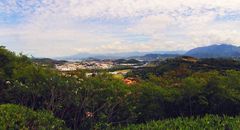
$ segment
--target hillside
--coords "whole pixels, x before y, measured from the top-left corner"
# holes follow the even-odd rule
[[[235,70],[240,70],[240,62],[236,60],[232,59],[215,58],[201,59],[193,58],[195,57],[181,56],[183,57],[179,57],[165,60],[166,61],[153,61],[149,64],[154,65],[150,67],[137,68],[132,71],[133,75],[135,75],[139,76],[144,79],[150,74],[153,74],[157,76],[160,76],[166,73],[173,72],[173,71],[177,72],[179,76],[183,76],[189,72],[199,72],[199,71],[203,72],[214,71]]]
[[[148,121],[167,120],[180,117],[184,117],[183,122],[190,122],[186,117],[196,118],[208,114],[216,115],[237,116],[240,114],[240,88],[240,80],[239,62],[231,59],[205,59],[201,60],[191,57],[180,57],[163,61],[154,61],[155,67],[141,68],[139,73],[130,72],[137,83],[132,84],[126,84],[123,80],[105,72],[90,76],[86,76],[87,73],[83,70],[77,70],[71,73],[66,73],[60,72],[46,66],[44,67],[34,62],[26,56],[9,51],[0,46],[0,105],[2,114],[7,116],[0,116],[0,129],[8,128],[23,129],[49,129],[59,129],[66,127],[73,130],[86,129],[110,129],[121,125],[124,129],[129,124],[131,130],[131,124],[138,124],[147,123]],[[139,61],[133,60],[119,60],[120,63],[129,62],[136,63]],[[202,120],[194,120],[198,125]],[[231,121],[235,127],[238,123]],[[141,126],[137,126],[137,128],[146,128]],[[216,118],[216,121],[221,121],[221,119]],[[141,77],[146,74],[147,78]],[[213,118],[215,123],[215,116]]]
[[[190,56],[196,57],[199,58],[216,58],[223,57],[221,58],[232,57],[240,57],[240,48],[236,46],[227,44],[221,44],[219,45],[214,45],[202,47],[192,49],[185,53],[185,55]]]

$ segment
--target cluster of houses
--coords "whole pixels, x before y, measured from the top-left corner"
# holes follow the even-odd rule
[[[68,62],[64,64],[60,65],[56,64],[58,65],[55,65],[56,69],[60,71],[74,71],[80,69],[108,69],[112,67],[113,66],[113,62],[107,61],[85,61],[81,62]]]
[[[88,69],[92,70],[99,69],[109,69],[117,65],[128,66],[132,66],[134,69],[135,64],[119,63],[115,63],[112,61],[82,61],[80,62],[67,62],[63,64],[56,64],[55,66],[57,70],[64,72],[73,71],[83,69]],[[125,76],[130,70],[131,69],[127,69],[125,70],[118,70],[108,73],[115,75],[121,75],[125,77]],[[130,85],[137,83],[139,81],[135,78],[124,78],[122,79],[125,84]],[[90,77],[99,74],[96,72],[92,72],[90,73],[86,73],[86,77]],[[90,116],[92,115],[88,113],[87,115]]]

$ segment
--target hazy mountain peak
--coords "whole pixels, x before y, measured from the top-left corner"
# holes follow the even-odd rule
[[[195,48],[187,52],[185,55],[201,58],[209,58],[226,57],[239,57],[240,55],[240,48],[236,46],[229,44],[225,44],[225,43],[223,44],[216,44],[208,46]]]

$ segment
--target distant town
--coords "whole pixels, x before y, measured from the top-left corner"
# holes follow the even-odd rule
[[[137,60],[133,59],[128,60],[124,59],[119,59],[117,60],[93,60],[75,61],[70,61],[63,63],[59,64],[55,64],[55,68],[60,71],[73,71],[81,69],[95,70],[98,69],[105,69],[122,68],[135,68],[142,67],[147,65],[147,62]]]
[[[84,61],[82,62],[68,62],[60,65],[58,64],[55,65],[56,69],[60,71],[74,71],[80,69],[109,69],[114,66],[113,62],[109,61]]]

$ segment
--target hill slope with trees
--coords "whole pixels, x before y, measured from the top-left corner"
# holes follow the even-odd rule
[[[50,68],[42,66],[33,62],[26,56],[9,51],[3,47],[0,47],[0,102],[1,106],[5,104],[12,104],[8,108],[4,107],[1,109],[5,110],[12,109],[32,111],[46,111],[53,115],[44,117],[43,121],[52,119],[56,123],[60,120],[64,121],[65,126],[71,129],[104,129],[116,127],[119,125],[124,126],[131,124],[145,123],[149,121],[166,120],[170,118],[203,116],[206,114],[236,116],[240,114],[240,72],[238,68],[239,62],[230,60],[227,62],[221,59],[211,59],[200,61],[190,58],[170,60],[157,64],[156,68],[151,68],[150,71],[146,68],[135,74],[132,72],[132,76],[139,76],[139,81],[131,85],[127,85],[121,80],[114,78],[114,76],[104,72],[95,76],[90,77],[86,77],[84,71],[80,70],[69,73],[62,73]],[[27,129],[31,129],[31,125],[27,125]],[[13,105],[19,105],[19,108]],[[148,72],[145,75],[144,71]],[[141,74],[147,77],[140,76]],[[25,116],[32,116],[22,114]]]

